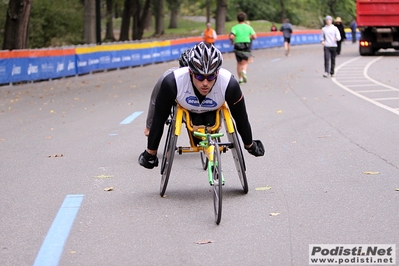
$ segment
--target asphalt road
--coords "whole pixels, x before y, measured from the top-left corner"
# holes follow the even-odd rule
[[[262,140],[266,148],[265,157],[257,158],[245,153],[250,192],[243,195],[229,153],[221,155],[226,178],[221,225],[214,224],[212,196],[205,172],[201,168],[198,154],[176,155],[165,199],[159,196],[160,169],[148,170],[138,166],[137,158],[147,145],[143,132],[148,101],[152,87],[164,70],[177,65],[177,61],[167,63],[38,83],[0,87],[0,182],[1,186],[0,225],[0,265],[61,265],[309,265],[309,244],[395,244],[399,248],[399,207],[399,103],[398,54],[386,53],[373,57],[358,58],[356,45],[344,44],[342,55],[337,58],[337,75],[333,78],[323,78],[323,58],[321,45],[293,46],[291,56],[285,58],[283,48],[254,51],[255,58],[249,69],[249,83],[242,85],[255,138]],[[229,53],[225,58],[224,67],[235,73],[235,58]],[[68,204],[63,201],[74,195],[83,199],[80,204]],[[120,124],[133,113],[138,116],[130,123]],[[185,135],[178,140],[184,146],[187,140]],[[64,218],[56,220],[57,213],[64,213]],[[103,191],[112,186],[113,191]],[[69,218],[71,231],[66,223]]]

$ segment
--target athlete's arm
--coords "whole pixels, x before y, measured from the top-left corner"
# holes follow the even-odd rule
[[[165,77],[161,84],[159,92],[156,101],[155,106],[155,110],[152,124],[148,138],[147,148],[147,152],[153,155],[155,155],[157,151],[163,132],[165,122],[168,117],[170,113],[171,108],[175,102],[177,94],[177,88],[174,73],[172,72]]]
[[[228,105],[233,118],[234,118],[238,131],[242,139],[244,144],[248,149],[252,144],[252,132],[247,113],[246,111],[245,100],[238,82],[232,75],[226,90],[225,99]]]
[[[155,108],[156,99],[160,90],[161,85],[163,80],[166,76],[178,68],[176,67],[174,67],[169,69],[162,75],[164,76],[160,77],[153,89],[150,100],[147,117],[146,122],[146,126],[149,130],[151,127],[154,114]]]

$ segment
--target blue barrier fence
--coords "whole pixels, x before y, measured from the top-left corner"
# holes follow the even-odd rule
[[[196,37],[169,41],[157,42],[122,44],[104,44],[99,46],[83,47],[78,47],[66,49],[40,50],[27,50],[20,53],[4,51],[0,51],[0,84],[7,84],[30,81],[51,79],[69,76],[79,75],[102,70],[138,66],[169,61],[178,59],[182,52],[198,43],[201,39]],[[280,33],[260,33],[258,37],[252,44],[252,49],[262,49],[276,47],[283,45],[284,40]],[[299,31],[292,35],[291,40],[291,45],[312,44],[320,42],[320,30],[313,30],[311,31]],[[233,47],[227,37],[221,35],[215,45],[221,52],[226,53],[233,51]],[[351,33],[347,33],[347,38],[351,39]]]

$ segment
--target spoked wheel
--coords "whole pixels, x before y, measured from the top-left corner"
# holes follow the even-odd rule
[[[239,141],[236,131],[231,134],[227,134],[228,136],[229,141],[234,144],[232,145],[235,146],[231,149],[236,168],[245,194],[248,193],[248,184],[246,174],[246,169],[245,162],[240,142]]]
[[[164,196],[167,186],[169,178],[171,171],[173,161],[176,150],[177,137],[175,134],[175,124],[173,118],[170,122],[168,130],[167,137],[165,144],[161,167],[161,172],[162,178],[161,176],[160,192],[160,196]]]
[[[172,132],[174,131],[172,125],[171,127],[172,120],[170,119],[168,119],[166,123],[168,126],[168,130],[167,132],[165,144],[163,152],[162,161],[160,171],[161,175],[163,174],[165,167],[166,159],[165,155],[167,152],[168,144],[170,140],[171,131]]]
[[[215,220],[216,224],[219,224],[221,220],[222,208],[222,189],[223,183],[222,172],[221,161],[221,157],[218,144],[215,144],[215,147],[213,155],[214,156],[214,160],[212,172],[213,180],[213,194],[214,206]]]
[[[203,170],[206,170],[208,166],[208,161],[209,161],[207,157],[206,156],[203,151],[200,151],[200,154],[202,166]]]

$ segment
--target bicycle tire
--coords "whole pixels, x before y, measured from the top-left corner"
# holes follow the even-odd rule
[[[213,157],[214,159],[212,172],[213,184],[213,198],[214,204],[215,224],[219,224],[221,220],[222,210],[222,191],[223,183],[221,161],[221,157],[218,144],[216,143],[214,148]]]
[[[228,137],[229,141],[233,144],[233,148],[231,149],[233,157],[233,158],[236,168],[243,190],[246,195],[249,192],[248,183],[246,175],[246,169],[245,162],[241,146],[235,127],[234,126],[235,131],[234,132],[230,134],[228,132]]]
[[[162,158],[161,173],[160,194],[161,197],[163,197],[165,193],[168,183],[169,178],[171,171],[172,166],[174,157],[174,155],[176,151],[177,136],[174,131],[175,127],[174,121],[173,118],[169,126],[168,132],[167,139],[165,143],[164,153]]]

